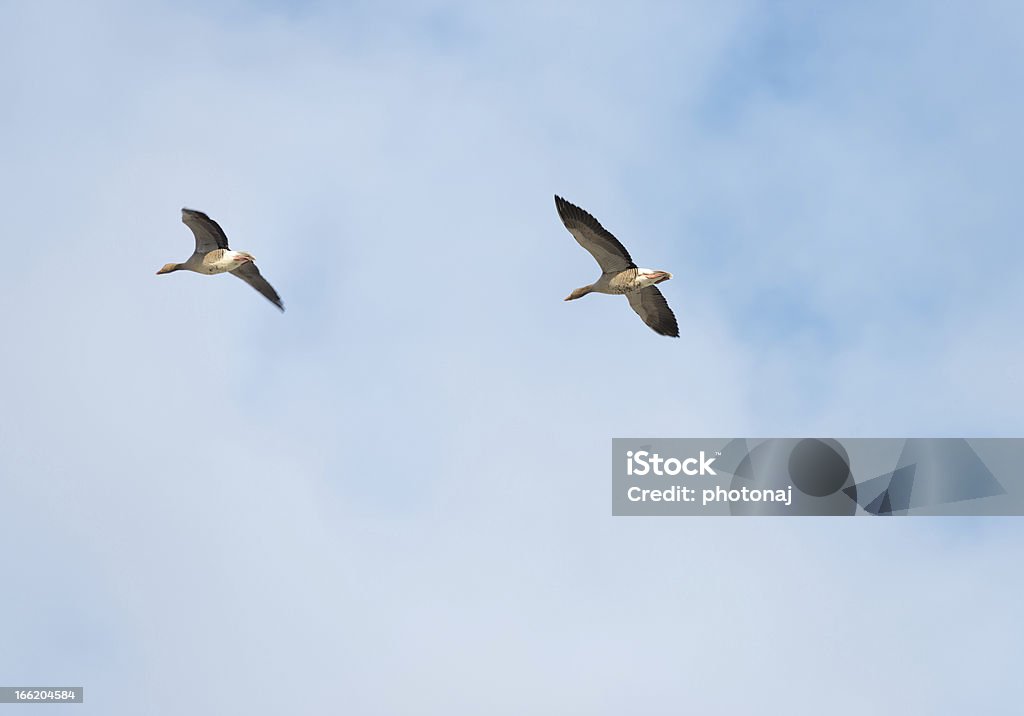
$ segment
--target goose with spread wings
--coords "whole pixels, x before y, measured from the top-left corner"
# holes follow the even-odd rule
[[[158,275],[181,270],[186,270],[209,275],[229,272],[246,282],[281,310],[284,311],[283,303],[274,288],[264,279],[256,265],[254,257],[247,252],[230,250],[226,235],[219,225],[205,213],[187,208],[182,208],[182,222],[191,229],[195,238],[195,252],[183,263],[168,263],[157,272]]]
[[[573,291],[565,300],[574,300],[593,292],[626,296],[630,305],[646,324],[658,334],[673,337],[679,337],[677,321],[665,298],[655,284],[671,279],[672,275],[668,272],[637,267],[624,246],[591,215],[579,207],[556,195],[555,200],[556,208],[563,223],[579,244],[593,256],[602,270],[602,274],[596,282]]]

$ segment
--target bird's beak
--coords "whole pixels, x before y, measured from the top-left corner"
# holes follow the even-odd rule
[[[672,274],[668,272],[660,271],[656,273],[654,283],[659,283],[668,280],[672,278]]]

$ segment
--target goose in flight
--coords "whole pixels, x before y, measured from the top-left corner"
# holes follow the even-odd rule
[[[624,246],[589,213],[556,195],[555,200],[556,208],[563,223],[579,244],[593,256],[600,266],[602,274],[596,282],[573,291],[565,300],[574,300],[593,292],[609,294],[624,294],[633,309],[651,329],[660,335],[678,337],[679,333],[676,318],[656,284],[673,278],[668,272],[637,267]]]
[[[254,262],[254,257],[245,251],[230,251],[227,238],[220,226],[205,213],[187,208],[182,208],[182,222],[191,229],[195,237],[195,252],[183,263],[168,263],[157,272],[158,275],[180,270],[186,270],[209,275],[229,272],[249,284],[281,310],[284,311],[283,303],[274,288],[263,278]]]

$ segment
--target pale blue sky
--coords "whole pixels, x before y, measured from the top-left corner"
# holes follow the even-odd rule
[[[1,595],[0,681],[9,685],[85,685],[89,703],[75,713],[642,714],[710,713],[1013,713],[1024,694],[1015,670],[1024,629],[1018,616],[1024,531],[1016,521],[612,519],[609,447],[612,436],[1021,436],[1021,243],[1022,10],[1013,3],[717,3],[157,3],[0,3],[0,121],[8,258],[0,288],[7,339],[0,354],[0,556],[8,577]],[[586,207],[629,246],[637,261],[675,274],[663,288],[684,333],[677,342],[651,334],[621,300],[599,295],[564,304],[567,292],[596,278],[596,266],[558,222],[553,193]],[[288,306],[283,316],[238,280],[153,273],[192,250],[180,206],[209,211],[239,249],[251,251]]]

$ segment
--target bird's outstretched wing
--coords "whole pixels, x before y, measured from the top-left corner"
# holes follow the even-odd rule
[[[191,229],[195,237],[196,253],[204,255],[216,249],[228,249],[228,239],[220,226],[205,213],[187,208],[182,208],[182,222]]]
[[[660,335],[678,337],[679,333],[677,321],[665,298],[656,286],[649,286],[639,291],[630,292],[626,295],[631,306],[647,325]]]
[[[604,273],[617,273],[635,266],[626,248],[589,213],[556,195],[555,198],[556,208],[563,223],[579,244],[595,258]]]
[[[282,311],[284,311],[283,303],[275,290],[262,276],[259,270],[254,263],[247,262],[230,272],[244,281],[254,288],[275,305]]]

